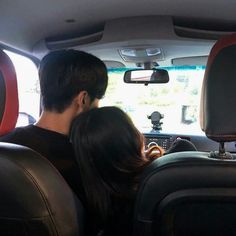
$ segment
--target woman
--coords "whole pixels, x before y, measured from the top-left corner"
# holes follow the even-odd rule
[[[86,201],[85,204],[89,214],[88,235],[131,235],[132,229],[132,216],[134,201],[141,173],[146,166],[150,163],[151,159],[147,158],[144,152],[144,138],[134,125],[129,117],[121,110],[115,107],[101,107],[103,108],[94,109],[80,115],[74,120],[71,130],[71,140],[73,145],[80,170],[81,178]]]
[[[79,167],[82,183],[82,192],[84,192],[84,203],[88,213],[87,235],[107,235],[111,236],[120,235],[132,235],[132,221],[134,203],[137,190],[141,175],[145,167],[155,158],[163,154],[163,150],[159,147],[153,147],[144,153],[144,137],[137,129],[129,117],[121,110],[115,107],[103,107],[90,110],[90,111],[80,114],[74,121],[71,128],[71,139]]]

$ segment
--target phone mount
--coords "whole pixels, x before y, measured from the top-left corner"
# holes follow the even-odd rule
[[[161,123],[161,119],[164,118],[164,115],[158,112],[159,111],[154,111],[149,117],[148,115],[148,119],[151,119],[151,122],[153,126],[152,127],[153,130],[151,131],[158,132],[163,129],[161,128],[163,127],[161,127],[163,123],[162,121]]]

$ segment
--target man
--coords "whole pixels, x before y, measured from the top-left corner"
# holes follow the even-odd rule
[[[9,142],[26,146],[38,152],[46,158],[56,167],[66,180],[75,193],[79,194],[79,170],[75,158],[73,148],[68,137],[71,123],[75,116],[94,107],[98,106],[99,99],[103,97],[106,90],[108,79],[106,67],[104,63],[99,59],[92,55],[84,52],[72,50],[62,50],[53,52],[44,57],[40,64],[39,73],[43,110],[41,116],[36,124],[17,128],[12,132],[0,138],[0,142]]]

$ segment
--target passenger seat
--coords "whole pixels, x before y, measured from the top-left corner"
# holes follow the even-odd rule
[[[143,176],[141,185],[137,197],[134,218],[134,236],[156,236],[211,235],[224,236],[236,234],[236,154],[226,152],[224,145],[225,142],[229,142],[236,141],[236,98],[235,94],[236,86],[236,34],[225,37],[216,42],[210,53],[205,73],[202,91],[201,115],[202,123],[201,121],[202,128],[209,138],[219,143],[219,150],[212,150],[212,152],[182,152],[169,154],[155,160],[146,170]]]

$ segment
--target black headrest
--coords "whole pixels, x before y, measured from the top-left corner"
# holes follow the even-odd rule
[[[18,114],[18,102],[17,83],[15,70],[13,65],[9,57],[1,50],[0,51],[0,136],[12,130],[15,126],[17,120]]]
[[[209,153],[192,151],[194,152],[178,152],[162,156],[151,163],[146,169],[141,179],[141,184],[136,199],[134,219],[134,231],[133,236],[159,236],[206,235],[235,235],[236,229],[235,223],[236,219],[235,213],[236,207],[236,166],[235,155],[233,155],[233,160],[221,160],[213,158],[209,158]]]
[[[4,143],[0,143],[0,230],[0,235],[16,235],[27,236],[31,235],[38,236],[54,235],[61,236],[72,236],[79,235],[79,228],[77,212],[82,212],[82,208],[78,201],[64,180],[55,168],[45,159],[37,153],[25,147],[17,145]]]
[[[222,38],[216,42],[211,51],[208,60],[205,73],[202,90],[201,105],[201,125],[202,129],[210,139],[220,142],[236,141],[236,33]]]

